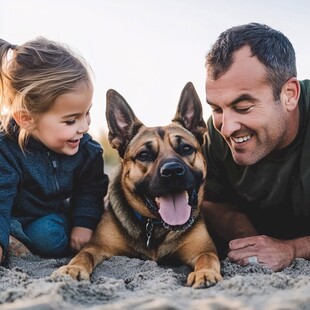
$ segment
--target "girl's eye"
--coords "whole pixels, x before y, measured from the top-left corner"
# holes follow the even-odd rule
[[[74,119],[75,120],[70,120],[64,122],[68,125],[72,125],[75,124],[76,120]]]

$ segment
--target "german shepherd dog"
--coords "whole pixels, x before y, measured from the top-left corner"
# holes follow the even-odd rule
[[[204,183],[206,175],[206,164],[201,148],[206,130],[206,125],[202,117],[202,106],[193,84],[188,82],[182,92],[176,113],[170,125],[155,127],[146,127],[138,119],[124,98],[114,90],[108,90],[107,95],[106,117],[109,129],[109,142],[118,152],[122,162],[111,179],[108,196],[108,209],[104,214],[90,242],[66,265],[57,270],[54,274],[68,274],[75,279],[89,279],[94,268],[101,262],[117,255],[153,260],[162,263],[177,262],[188,265],[193,268],[187,279],[187,285],[196,288],[212,286],[222,279],[220,272],[220,264],[215,247],[209,235],[204,221],[200,213],[203,196]]]

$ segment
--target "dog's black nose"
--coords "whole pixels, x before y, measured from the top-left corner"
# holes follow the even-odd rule
[[[165,163],[160,169],[160,172],[161,176],[165,177],[178,176],[182,176],[185,172],[184,166],[181,164],[177,162],[167,162],[169,163]]]

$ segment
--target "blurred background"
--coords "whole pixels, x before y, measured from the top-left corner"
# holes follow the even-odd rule
[[[105,100],[106,92],[110,87],[121,93],[133,109],[138,118],[147,125],[151,126],[168,124],[174,115],[181,91],[188,81],[192,81],[204,106],[204,116],[206,120],[211,114],[205,103],[204,84],[205,77],[204,62],[205,55],[220,33],[230,27],[250,22],[264,23],[284,33],[294,45],[297,58],[298,75],[300,79],[310,78],[310,41],[307,34],[310,27],[310,2],[305,0],[290,1],[286,0],[236,0],[232,1],[222,0],[211,1],[207,0],[0,0],[0,36],[13,44],[21,44],[38,36],[42,36],[57,41],[64,42],[83,56],[91,66],[95,74],[95,90],[91,112],[92,120],[90,133],[104,144],[106,160],[114,162],[115,154],[108,148],[106,139]]]

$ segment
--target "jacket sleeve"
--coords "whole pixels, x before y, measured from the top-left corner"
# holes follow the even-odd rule
[[[17,171],[14,166],[15,161],[10,153],[0,149],[0,245],[3,250],[3,252],[5,255],[8,249],[9,241],[10,228],[11,216],[12,207],[16,198],[18,186],[20,179],[19,175]]]
[[[77,180],[72,199],[73,209],[73,226],[79,226],[88,228],[94,230],[100,220],[104,210],[104,204],[103,200],[105,195],[107,194],[108,184],[108,176],[105,174],[104,169],[103,150],[97,143],[93,141],[88,142],[87,154],[84,163]]]

